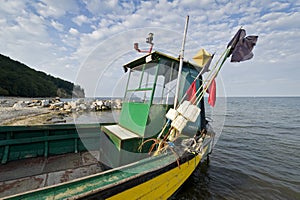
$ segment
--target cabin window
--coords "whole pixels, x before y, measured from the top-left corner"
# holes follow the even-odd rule
[[[135,102],[157,104],[164,104],[173,105],[174,101],[176,86],[176,80],[178,73],[178,69],[179,63],[176,61],[164,58],[160,58],[158,63],[154,62],[142,64],[131,69],[130,70],[129,81],[127,85],[127,91],[125,95],[125,102]]]
[[[155,90],[155,92],[153,100],[153,104],[164,104],[171,105],[175,102],[174,101],[176,86],[176,80],[178,73],[178,66],[179,66],[177,61],[161,58],[159,68],[157,82]]]
[[[125,97],[125,101],[128,102],[133,102],[148,103],[150,102],[152,97],[152,93],[154,89],[155,83],[155,79],[158,65],[156,64],[158,63],[147,63],[138,66],[131,69],[130,72],[129,80],[127,90]]]

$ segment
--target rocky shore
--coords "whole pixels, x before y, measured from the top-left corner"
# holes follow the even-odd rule
[[[6,98],[0,99],[0,125],[25,125],[48,124],[65,123],[67,117],[70,117],[74,114],[79,115],[88,112],[98,112],[105,111],[113,109],[121,109],[122,103],[121,99],[110,100],[88,99],[75,99],[66,100],[58,98],[40,99],[12,98]]]

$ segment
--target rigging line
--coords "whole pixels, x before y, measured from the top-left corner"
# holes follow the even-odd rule
[[[200,102],[204,95],[207,90],[212,82],[212,81],[218,74],[222,67],[224,63],[227,59],[233,46],[239,39],[239,38],[234,36],[234,38],[230,46],[228,46],[224,52],[222,54],[216,64],[213,70],[211,71],[215,71],[214,70],[221,59],[224,56],[223,60],[215,73],[210,79],[208,83],[204,89],[204,90],[200,91],[203,93],[201,94],[200,92],[200,96],[196,99],[197,101],[196,106]],[[212,73],[210,73],[207,78],[202,84],[199,88],[198,90],[202,88],[200,87],[203,87],[205,82],[207,82],[208,79],[211,74]],[[243,28],[242,27],[242,26],[241,26],[238,31]],[[194,94],[197,95],[198,91]],[[193,96],[192,98],[194,98]]]
[[[205,83],[213,79],[209,78],[214,76],[212,75],[217,72],[214,71],[219,67],[217,67],[219,63],[224,56],[227,50],[227,48],[222,54],[218,60],[212,68],[209,73],[205,80],[203,80],[201,86],[197,89],[196,93],[192,96],[192,99],[196,97],[196,101],[195,99],[196,104],[194,105],[198,105],[202,97],[201,96],[204,94],[205,94],[206,90],[204,92],[203,90]],[[184,99],[187,94],[187,92],[186,92],[179,105],[183,102]],[[197,77],[201,76],[199,74],[201,73],[199,73]],[[196,80],[195,78],[194,82]],[[200,100],[199,97],[201,97]],[[202,71],[204,68],[201,70]],[[217,71],[219,71],[218,69]],[[210,82],[209,84],[211,84]]]
[[[203,71],[204,72],[206,65],[204,65],[202,69],[198,74],[195,79],[194,79],[192,83],[198,79],[199,79],[200,75],[202,75]],[[188,91],[187,89],[184,95],[181,99],[179,104],[178,105],[176,109],[179,107],[179,106],[184,100],[187,95],[187,91]],[[199,88],[194,95],[193,94],[192,99],[197,95]],[[214,53],[208,62],[211,62],[215,53]],[[201,89],[202,84],[200,87]],[[206,64],[208,64],[207,62]],[[214,70],[213,68],[212,70]],[[210,63],[209,64],[210,66]],[[210,72],[211,74],[211,71]]]
[[[199,103],[202,98],[202,94],[205,94],[202,88],[204,88],[205,83],[211,80],[213,76],[214,73],[216,73],[215,70],[216,70],[219,63],[226,53],[228,49],[225,49],[222,54],[218,60],[212,68],[209,73],[206,79],[204,81],[203,80],[201,85],[196,92],[192,97],[192,99],[196,97],[197,97],[195,102],[196,102],[195,106],[196,105]],[[182,103],[187,94],[187,91],[184,96],[181,100],[179,106]],[[201,76],[199,74],[201,73],[199,73],[197,77]],[[222,64],[224,63],[224,59],[222,63]],[[217,73],[219,70],[218,68]],[[195,78],[194,82],[196,80]],[[204,68],[201,70],[202,71]],[[210,82],[209,85],[211,84]],[[198,98],[201,97],[200,99]],[[205,91],[206,93],[206,90]]]
[[[200,103],[201,99],[203,98],[205,93],[208,89],[212,82],[215,78],[221,69],[223,65],[227,58],[227,56],[231,48],[232,47],[228,47],[224,52],[222,56],[219,58],[222,58],[224,56],[223,60],[220,65],[217,69],[217,71],[213,73],[213,75],[209,80],[207,84],[203,89],[200,94],[202,94],[198,97],[197,98],[197,103],[196,105]]]
[[[203,81],[201,86],[198,89],[195,94],[196,96],[198,92],[199,92],[202,87],[204,87],[202,91],[201,89],[200,96],[196,98],[197,102],[196,105],[199,104],[205,93],[212,82],[213,78],[215,78],[221,69],[229,54],[231,50],[232,46],[231,44],[230,46],[226,48],[226,49],[222,54],[213,68],[210,72],[207,78]],[[217,67],[218,64],[223,56],[224,56],[223,60],[217,71],[216,71],[211,79],[210,80],[209,77]],[[158,137],[157,138],[159,139],[163,133],[165,129],[170,122],[171,120],[168,119],[168,120],[165,124]],[[236,40],[239,40],[236,37],[232,43],[233,44],[235,44]],[[207,82],[208,79],[209,79],[208,83],[205,88],[204,86],[205,82]],[[181,102],[183,98],[184,99],[183,97],[181,100]],[[241,26],[240,29],[242,28]],[[177,110],[177,107],[176,108]]]
[[[196,96],[197,94],[200,90],[202,91],[200,92],[200,95],[204,91],[200,89],[203,87],[204,87],[204,83],[207,82],[209,76],[211,76],[217,67],[217,66],[221,59],[224,55],[225,54],[227,49],[222,53],[222,54],[214,66],[209,73],[208,77],[207,78],[198,89],[195,94]],[[162,135],[169,124],[170,124],[171,120],[169,119],[165,122],[164,126],[159,134],[157,138],[159,139]],[[185,93],[185,95],[181,100],[180,104],[178,104],[178,106],[174,109],[177,109],[182,102],[187,93]],[[197,102],[196,106],[199,103],[202,98]],[[203,69],[201,71],[205,69],[203,67]],[[200,71],[199,75],[201,73]],[[197,99],[199,98],[195,99],[198,101]]]

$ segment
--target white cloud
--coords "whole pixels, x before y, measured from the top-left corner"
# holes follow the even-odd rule
[[[41,1],[37,3],[33,3],[32,6],[34,6],[39,14],[44,17],[51,17],[58,18],[65,15],[68,12],[73,13],[77,12],[79,8],[78,7],[77,2],[72,0],[62,0],[64,1],[58,0],[41,0]]]
[[[11,0],[9,1],[5,1],[5,3],[1,3],[0,12],[0,16],[4,17],[6,16],[10,16],[12,17],[18,15],[23,12],[24,8],[25,8],[26,2],[24,1],[15,1]]]
[[[70,28],[69,31],[70,34],[74,35],[78,35],[79,34],[78,30],[74,28]]]
[[[78,16],[77,16],[71,20],[78,25],[79,26],[80,26],[84,23],[89,23],[89,21],[88,17],[87,17],[84,15],[80,15]]]
[[[63,31],[64,29],[64,25],[54,20],[51,20],[51,24],[55,29],[59,31]]]
[[[154,32],[154,49],[172,53],[178,55],[181,44],[182,35],[186,14],[190,15],[190,20],[185,54],[185,58],[189,59],[202,47],[211,52],[217,51],[217,56],[223,51],[230,39],[241,25],[247,30],[247,34],[256,34],[260,36],[254,51],[255,56],[253,60],[239,64],[244,71],[238,71],[244,74],[252,74],[250,80],[261,79],[265,75],[267,80],[278,81],[281,74],[278,69],[287,64],[292,72],[287,71],[282,75],[287,76],[291,73],[291,77],[296,80],[295,74],[300,75],[298,68],[299,58],[299,22],[299,5],[290,1],[281,2],[268,0],[264,1],[254,0],[247,2],[241,0],[231,1],[208,1],[176,0],[169,2],[165,0],[157,1],[110,1],[86,0],[82,2],[70,0],[43,0],[36,2],[17,1],[12,0],[1,3],[0,12],[0,24],[2,28],[0,35],[0,53],[10,56],[34,67],[69,80],[75,80],[77,71],[85,59],[94,54],[95,49],[100,50],[102,54],[96,57],[92,66],[99,70],[98,62],[109,66],[116,52],[127,56],[122,56],[122,61],[128,62],[130,58],[140,56],[133,51],[132,43],[139,42],[141,48],[148,48],[144,41],[148,32]],[[225,83],[231,84],[231,73],[238,77],[238,72],[234,73],[238,66],[226,62],[223,79]],[[111,74],[112,81],[122,74],[116,72],[120,69],[116,68],[115,72]],[[280,74],[275,77],[268,74],[257,75],[263,69],[273,74]],[[231,94],[239,94],[240,89],[230,86]],[[251,81],[244,75],[243,81]],[[95,91],[85,91],[89,94]]]
[[[117,0],[104,0],[100,1],[96,0],[84,0],[84,2],[86,5],[86,7],[92,14],[97,16],[98,15],[106,14],[113,11],[113,10],[117,8],[118,2]]]

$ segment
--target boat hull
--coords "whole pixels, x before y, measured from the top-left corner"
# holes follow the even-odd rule
[[[169,154],[152,157],[124,166],[89,176],[64,183],[26,192],[3,198],[4,199],[166,199],[179,189],[180,187],[192,173],[201,161],[208,154],[210,142],[203,149],[201,154],[186,153],[179,158],[179,165],[176,157],[173,153]]]
[[[193,172],[200,162],[202,158],[202,154],[198,154],[191,159],[180,165],[169,170],[166,168],[166,172],[162,173],[151,179],[134,187],[128,189],[113,196],[107,199],[113,200],[134,199],[166,199],[168,198],[177,191]]]

